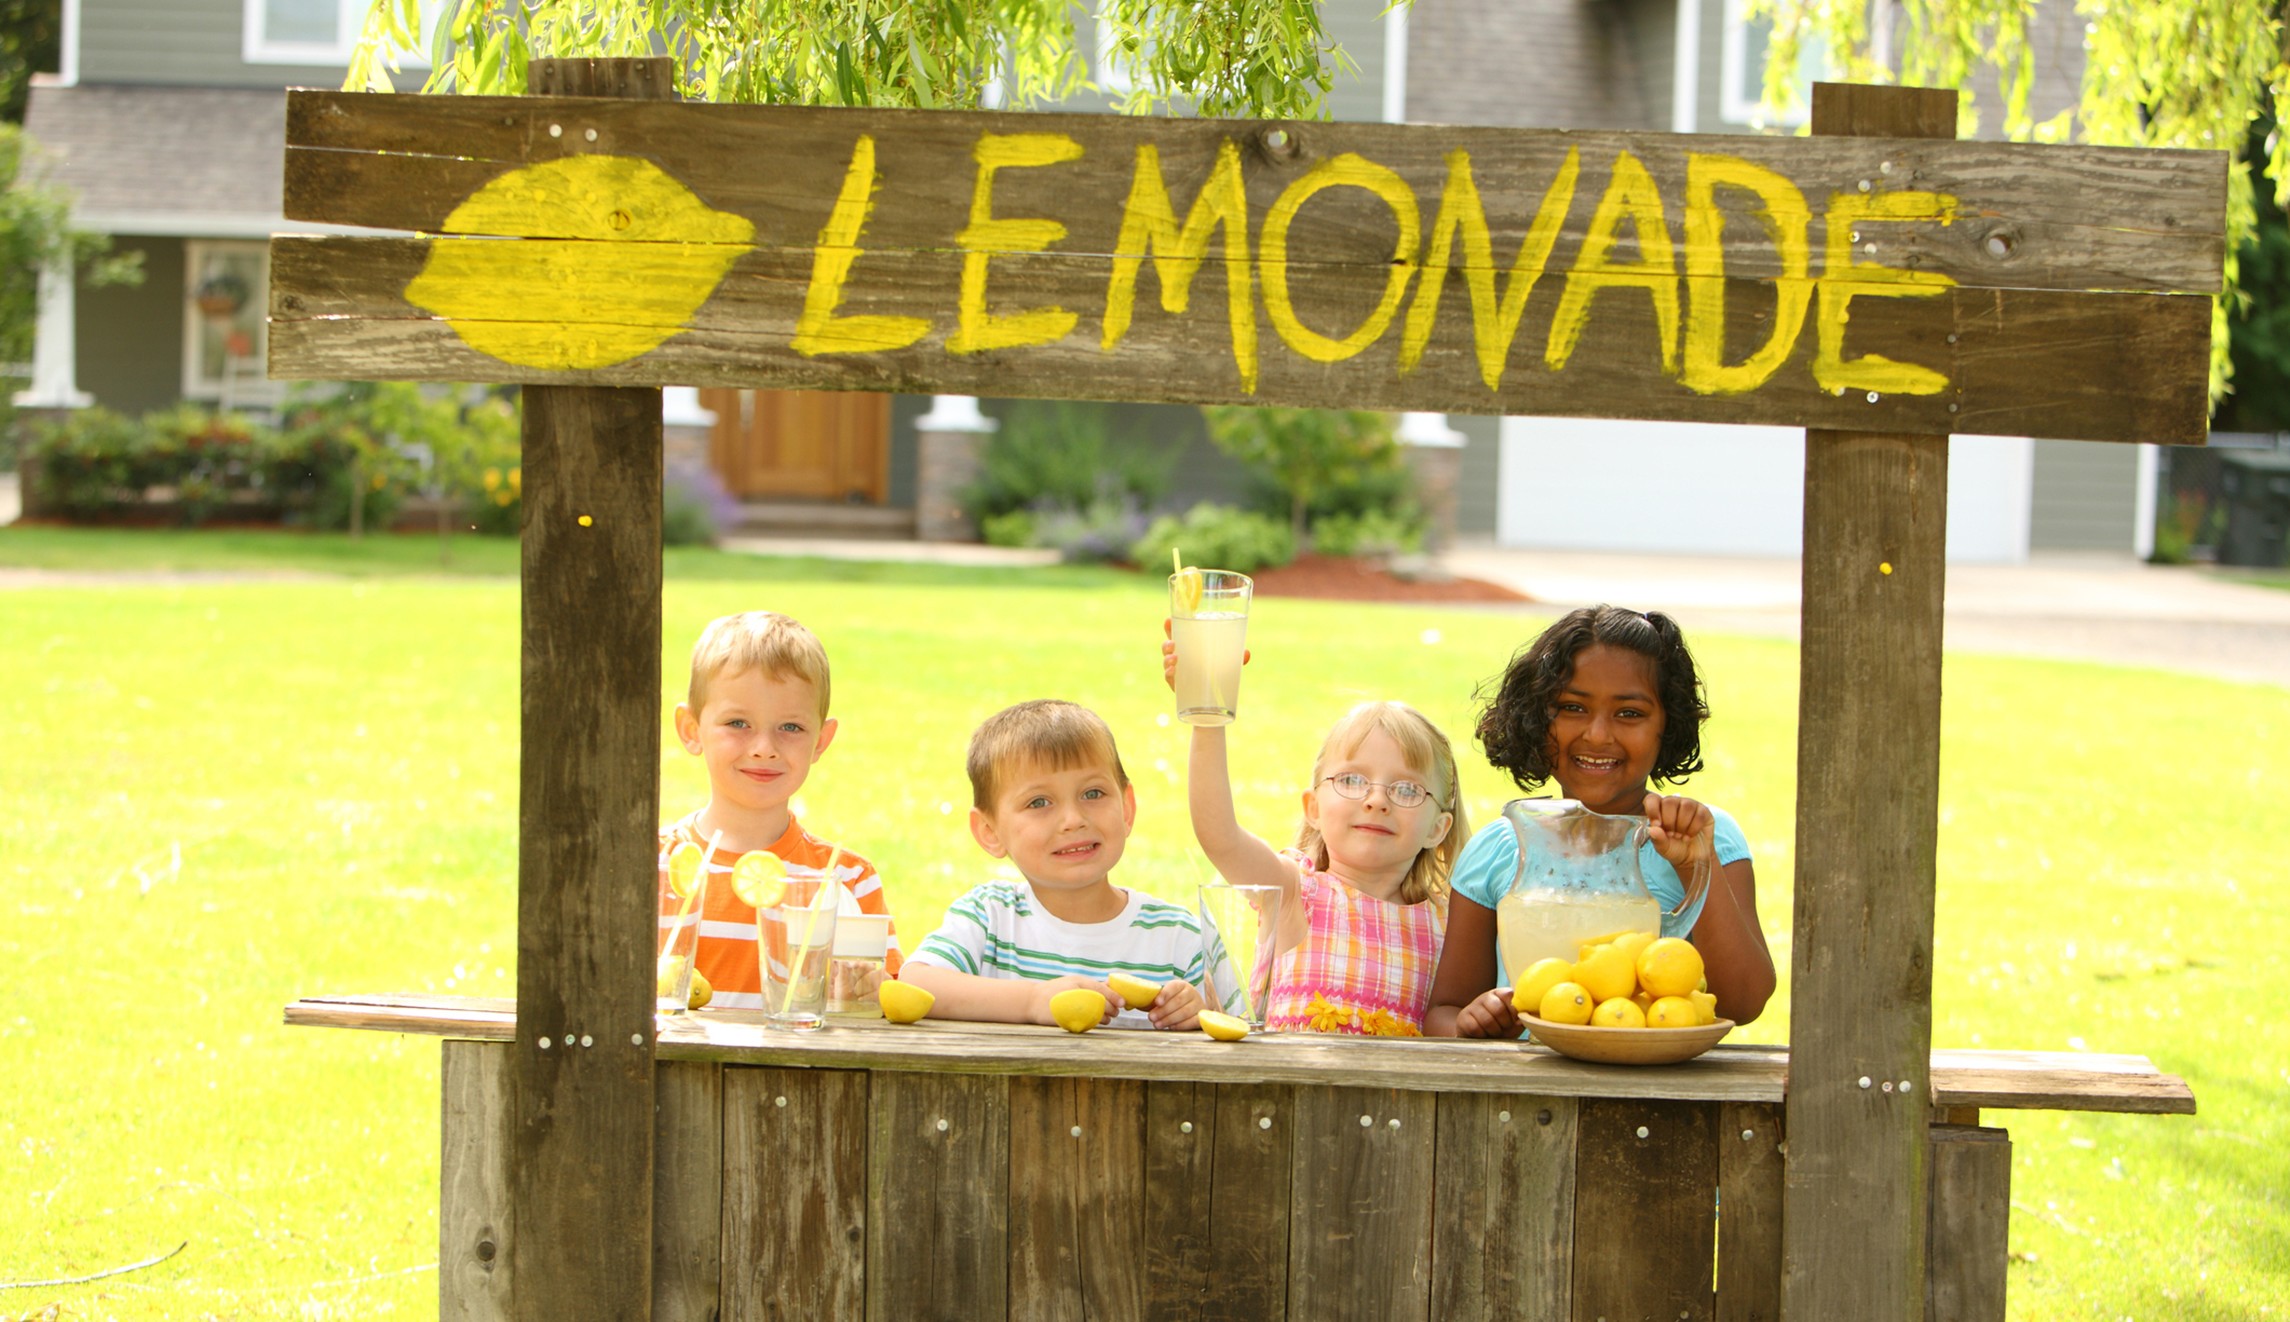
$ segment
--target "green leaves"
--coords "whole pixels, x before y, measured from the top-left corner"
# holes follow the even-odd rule
[[[426,49],[431,69],[424,91],[515,95],[524,90],[526,62],[535,57],[671,55],[677,63],[679,89],[689,99],[759,103],[932,108],[1031,107],[1064,99],[1089,86],[1086,60],[1069,0],[452,0],[424,39],[419,0],[371,0],[344,86],[356,90],[389,90],[401,56]],[[1124,110],[1292,118],[1321,117],[1335,70],[1351,66],[1324,33],[1315,0],[1105,0],[1093,23],[1108,24],[1132,74]]]

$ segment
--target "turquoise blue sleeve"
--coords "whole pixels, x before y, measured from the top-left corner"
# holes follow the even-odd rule
[[[1509,820],[1499,815],[1472,835],[1458,858],[1450,878],[1452,891],[1491,910],[1508,891],[1517,869],[1517,847],[1515,834]]]

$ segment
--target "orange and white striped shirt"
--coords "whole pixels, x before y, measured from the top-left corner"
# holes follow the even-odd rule
[[[696,966],[714,988],[713,1008],[760,1009],[763,1005],[755,909],[738,898],[731,885],[731,871],[739,854],[719,848],[706,862],[708,878],[702,913],[684,916],[684,923],[699,923]],[[836,878],[864,914],[890,914],[881,880],[867,859],[812,836],[791,818],[788,829],[767,849],[785,863],[791,881],[818,880],[833,857]],[[688,842],[706,848],[707,837],[697,828],[697,811],[659,832],[659,861],[664,875],[670,851],[679,843]],[[660,918],[663,948],[668,930],[677,926],[678,903],[663,885]],[[895,976],[903,959],[893,923],[886,963],[886,975]]]

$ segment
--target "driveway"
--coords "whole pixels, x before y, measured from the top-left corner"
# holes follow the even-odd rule
[[[1945,595],[1945,639],[1950,650],[2047,656],[2172,670],[2290,687],[2290,592],[2232,580],[2230,572],[2145,565],[2126,556],[2056,555],[2015,566],[1949,566]],[[1459,548],[1442,558],[1451,571],[1512,586],[1558,609],[1604,601],[1670,612],[1690,628],[1796,637],[1801,567],[1795,558],[1651,556],[1522,550],[1479,546]]]

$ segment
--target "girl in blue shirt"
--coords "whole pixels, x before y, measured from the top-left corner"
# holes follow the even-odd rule
[[[1663,935],[1687,935],[1701,952],[1719,1016],[1744,1024],[1758,1016],[1775,987],[1775,969],[1756,916],[1754,871],[1746,840],[1730,815],[1690,798],[1651,792],[1649,781],[1678,782],[1702,768],[1698,728],[1708,715],[1694,663],[1676,623],[1664,615],[1601,605],[1575,610],[1552,625],[1509,664],[1475,729],[1491,764],[1509,772],[1523,791],[1555,780],[1559,793],[1599,813],[1644,815],[1653,829],[1640,861],[1648,888],[1664,910]],[[1512,882],[1518,853],[1510,821],[1500,815],[1473,836],[1455,865],[1447,934],[1424,1026],[1426,1034],[1516,1038],[1522,1030],[1496,949],[1495,906]],[[1671,916],[1686,897],[1679,877],[1697,857],[1714,857],[1713,882],[1698,904]]]

